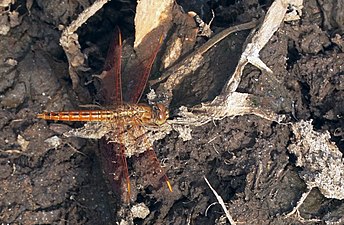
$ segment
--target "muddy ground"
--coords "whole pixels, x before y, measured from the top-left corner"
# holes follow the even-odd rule
[[[111,1],[78,31],[82,49],[98,49],[87,53],[91,70],[80,72],[81,79],[80,88],[73,90],[71,80],[68,74],[68,62],[59,44],[60,24],[67,25],[91,3],[87,1],[19,1],[6,10],[19,13],[19,18],[7,34],[0,36],[1,61],[0,98],[1,105],[0,118],[0,224],[115,224],[123,220],[131,221],[126,215],[131,206],[142,203],[149,207],[150,214],[144,219],[134,219],[135,224],[229,224],[224,218],[224,212],[203,178],[205,176],[227,205],[228,210],[237,224],[344,224],[344,201],[325,198],[317,188],[313,189],[296,214],[287,218],[283,216],[290,212],[307,189],[305,183],[297,174],[303,169],[295,166],[295,156],[286,150],[294,139],[290,125],[268,121],[254,115],[239,116],[209,123],[192,131],[192,140],[183,142],[175,131],[154,145],[159,159],[164,159],[165,169],[173,187],[173,194],[163,185],[158,189],[150,188],[143,172],[134,158],[129,160],[134,199],[129,206],[120,199],[118,194],[111,191],[102,175],[101,163],[97,153],[99,149],[97,141],[77,138],[67,138],[62,135],[63,130],[82,125],[78,123],[57,123],[44,121],[36,118],[36,114],[41,112],[78,109],[80,105],[94,103],[95,89],[90,83],[92,75],[101,71],[111,31],[116,23],[121,27],[125,39],[133,37],[133,21],[135,5],[129,2]],[[344,8],[340,1],[329,2],[312,0],[304,3],[301,20],[282,24],[261,53],[261,58],[274,72],[273,77],[251,66],[246,67],[238,91],[252,94],[267,100],[267,104],[277,113],[286,115],[290,122],[312,119],[315,129],[320,132],[329,131],[331,139],[343,153],[344,149],[344,69],[343,38]],[[183,105],[191,106],[212,99],[217,95],[232,72],[238,60],[243,43],[249,32],[243,31],[229,37],[210,50],[207,63],[174,90],[174,98],[170,107],[172,112]],[[211,18],[211,9],[216,15],[211,28],[216,32],[233,25],[263,17],[272,1],[242,1],[189,1],[179,2],[186,11],[195,10],[207,23]]]

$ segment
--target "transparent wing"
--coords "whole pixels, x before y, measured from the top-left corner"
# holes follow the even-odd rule
[[[101,93],[102,99],[106,105],[119,105],[123,103],[122,92],[121,69],[122,42],[120,29],[116,26],[114,33],[112,41],[110,42],[107,56],[104,67],[104,70],[101,82]]]

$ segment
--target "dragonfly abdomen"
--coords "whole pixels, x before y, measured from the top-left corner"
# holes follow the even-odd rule
[[[92,110],[72,111],[50,112],[45,112],[37,115],[37,117],[43,119],[47,120],[64,121],[74,121],[97,122],[112,122],[120,124],[132,124],[153,125],[151,124],[160,125],[167,121],[168,116],[168,112],[167,108],[160,104],[156,104],[152,106],[143,104],[123,104],[113,109],[107,110]]]
[[[43,119],[47,120],[64,121],[110,121],[114,119],[118,113],[115,112],[111,110],[85,110],[83,111],[72,111],[52,112],[45,112],[41,114],[38,114],[37,117]]]

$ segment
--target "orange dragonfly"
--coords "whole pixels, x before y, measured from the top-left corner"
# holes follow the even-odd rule
[[[108,106],[106,109],[74,111],[48,112],[40,113],[37,117],[45,120],[64,121],[82,121],[87,122],[87,128],[81,130],[88,135],[74,134],[77,136],[92,138],[88,133],[97,133],[98,138],[102,136],[100,143],[101,147],[101,153],[104,170],[109,176],[109,182],[117,188],[120,182],[120,188],[125,189],[128,199],[130,200],[131,187],[127,163],[127,158],[133,155],[137,155],[146,151],[151,155],[151,159],[158,169],[155,173],[162,175],[170,191],[172,192],[172,187],[166,175],[162,170],[160,164],[152,147],[152,142],[144,135],[150,127],[156,127],[165,123],[168,117],[168,110],[164,105],[156,103],[148,104],[138,103],[141,97],[148,79],[152,66],[162,42],[162,36],[157,43],[155,49],[152,54],[145,63],[140,63],[139,68],[139,72],[135,77],[136,81],[131,86],[132,91],[125,96],[122,96],[121,57],[122,53],[122,39],[120,29],[116,27],[113,43],[110,46],[104,68],[104,72],[100,75],[102,88],[100,92],[104,104]],[[124,187],[121,181],[124,176],[125,182]]]

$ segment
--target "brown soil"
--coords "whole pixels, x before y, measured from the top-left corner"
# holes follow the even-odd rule
[[[299,209],[300,215],[287,218],[283,216],[291,211],[307,188],[297,172],[303,169],[295,166],[295,156],[288,153],[287,148],[294,139],[290,126],[273,122],[251,115],[228,118],[193,129],[192,140],[183,142],[174,131],[164,139],[156,143],[155,148],[159,159],[165,159],[167,174],[173,186],[173,194],[164,185],[157,190],[146,185],[134,188],[135,201],[128,206],[121,201],[117,194],[110,192],[102,175],[101,164],[97,155],[99,149],[97,141],[62,137],[63,130],[82,125],[75,123],[54,123],[36,119],[36,114],[46,110],[56,111],[77,109],[80,104],[94,104],[95,88],[91,81],[92,75],[101,71],[107,43],[115,24],[121,25],[125,39],[133,36],[133,4],[111,1],[79,30],[79,38],[83,49],[87,51],[90,71],[80,71],[80,88],[74,91],[68,73],[68,64],[59,42],[60,32],[57,25],[67,25],[85,8],[89,5],[88,1],[46,1],[36,0],[28,11],[25,1],[19,1],[8,10],[18,11],[21,19],[20,24],[12,28],[8,34],[0,38],[1,59],[0,84],[0,224],[115,224],[123,219],[127,220],[128,207],[141,202],[148,206],[150,213],[146,219],[134,219],[135,224],[225,224],[224,213],[213,194],[203,178],[205,176],[227,205],[228,210],[238,224],[321,224],[338,222],[344,224],[343,212],[344,206],[343,201],[325,198],[315,187]],[[269,100],[268,104],[279,114],[285,114],[291,122],[312,119],[315,128],[319,131],[327,130],[340,150],[344,152],[344,78],[343,29],[344,7],[319,0],[305,1],[301,20],[283,24],[260,54],[263,61],[275,72],[270,77],[252,66],[246,67],[238,91],[252,94]],[[208,53],[209,61],[174,91],[171,112],[183,105],[193,106],[197,103],[213,99],[220,91],[237,62],[248,31],[228,37]],[[181,2],[186,10],[198,11],[201,17],[209,22],[212,8],[216,16],[212,26],[215,32],[232,25],[263,17],[271,1],[245,1],[213,1],[219,3],[211,4],[206,1],[189,1]],[[147,183],[140,165],[135,159],[129,161],[132,182],[138,185]],[[17,59],[18,65],[10,65],[9,59]]]

